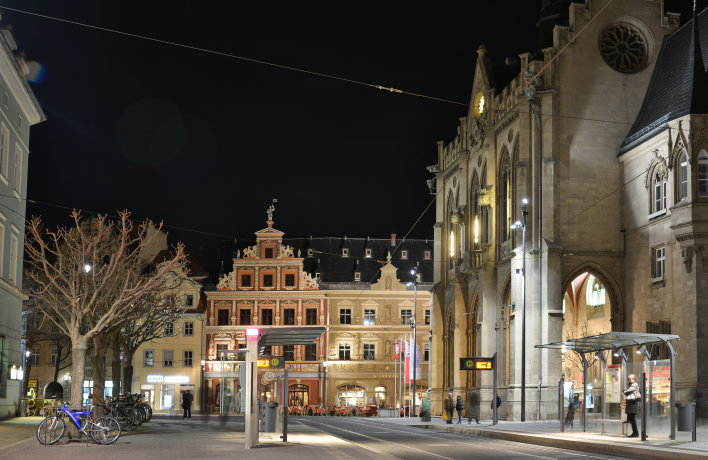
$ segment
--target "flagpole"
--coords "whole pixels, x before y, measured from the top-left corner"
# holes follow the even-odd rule
[[[398,346],[396,342],[394,344],[394,352],[393,356],[394,360],[394,408],[396,408],[397,404],[397,368],[396,370],[397,362],[397,348]]]

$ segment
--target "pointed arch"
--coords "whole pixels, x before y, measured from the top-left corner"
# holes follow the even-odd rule
[[[612,331],[624,332],[624,305],[622,301],[622,294],[616,279],[610,272],[600,265],[594,262],[586,262],[573,269],[564,277],[562,285],[564,290],[578,277],[585,273],[589,273],[599,279],[603,284],[606,290],[606,295],[609,300],[611,305],[610,320]]]
[[[499,232],[498,236],[501,243],[508,241],[510,236],[512,213],[511,207],[512,199],[511,195],[512,191],[512,172],[510,156],[507,147],[503,145],[499,158],[498,176],[497,181],[498,224]]]

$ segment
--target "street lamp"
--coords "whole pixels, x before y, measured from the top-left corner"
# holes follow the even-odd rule
[[[526,301],[525,278],[526,231],[526,221],[528,213],[527,209],[528,199],[522,198],[522,221],[514,224],[512,228],[522,228],[522,317],[522,334],[521,357],[521,421],[525,422],[525,410],[526,396],[525,392],[526,350]]]
[[[418,264],[411,270],[411,275],[413,275],[413,281],[407,284],[414,286],[414,307],[412,328],[413,330],[413,377],[412,381],[413,385],[413,394],[411,410],[411,416],[415,416],[416,412],[417,374],[416,368],[417,364],[417,335],[416,337],[417,329],[417,300],[418,268]]]

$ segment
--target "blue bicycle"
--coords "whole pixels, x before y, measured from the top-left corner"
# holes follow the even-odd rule
[[[94,405],[87,405],[88,410],[70,411],[65,400],[59,400],[63,403],[61,408],[45,418],[38,427],[37,432],[37,438],[41,445],[52,445],[58,442],[63,436],[66,429],[65,416],[69,418],[79,430],[83,434],[93,439],[96,443],[106,445],[114,443],[121,436],[121,430],[119,422],[114,417],[104,416],[94,418],[93,413]]]

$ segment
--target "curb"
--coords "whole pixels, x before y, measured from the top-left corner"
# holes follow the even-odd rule
[[[465,434],[472,434],[476,436],[558,448],[584,451],[614,456],[620,456],[632,458],[653,459],[664,459],[669,458],[677,460],[703,459],[708,458],[708,453],[698,452],[687,452],[683,449],[675,449],[656,446],[637,444],[626,445],[609,442],[593,441],[560,438],[547,435],[533,434],[505,431],[431,425],[410,425],[431,430],[444,431]]]

